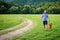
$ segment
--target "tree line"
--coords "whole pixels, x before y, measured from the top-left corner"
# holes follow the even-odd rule
[[[10,3],[0,2],[0,14],[42,14],[44,10],[47,10],[47,13],[52,14],[60,14],[60,2],[53,2],[41,3],[37,5],[23,5],[23,6],[16,4],[17,5]]]

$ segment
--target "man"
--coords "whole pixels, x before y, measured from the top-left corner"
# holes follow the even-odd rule
[[[46,9],[42,15],[43,24],[45,29],[48,27],[48,14],[46,13]]]

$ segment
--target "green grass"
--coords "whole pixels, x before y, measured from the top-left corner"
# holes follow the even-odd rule
[[[32,20],[32,21],[36,23],[36,24],[35,28],[25,33],[21,36],[14,37],[12,40],[60,40],[60,15],[49,15],[50,21],[51,21],[53,25],[52,30],[44,30],[42,23],[41,16],[42,15],[22,15],[23,18],[27,18]]]
[[[20,16],[16,15],[2,15],[4,14],[0,15],[0,30],[6,29],[11,27],[15,27],[13,26],[20,24],[23,20]]]

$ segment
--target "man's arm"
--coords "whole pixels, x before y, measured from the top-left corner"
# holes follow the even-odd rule
[[[41,21],[43,17],[43,13],[41,16]]]
[[[48,22],[50,22],[50,19],[48,14]]]

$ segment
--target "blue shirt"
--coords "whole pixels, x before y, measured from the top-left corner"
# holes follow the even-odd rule
[[[43,21],[47,21],[48,19],[48,14],[46,13],[47,14],[43,13],[42,16]]]

